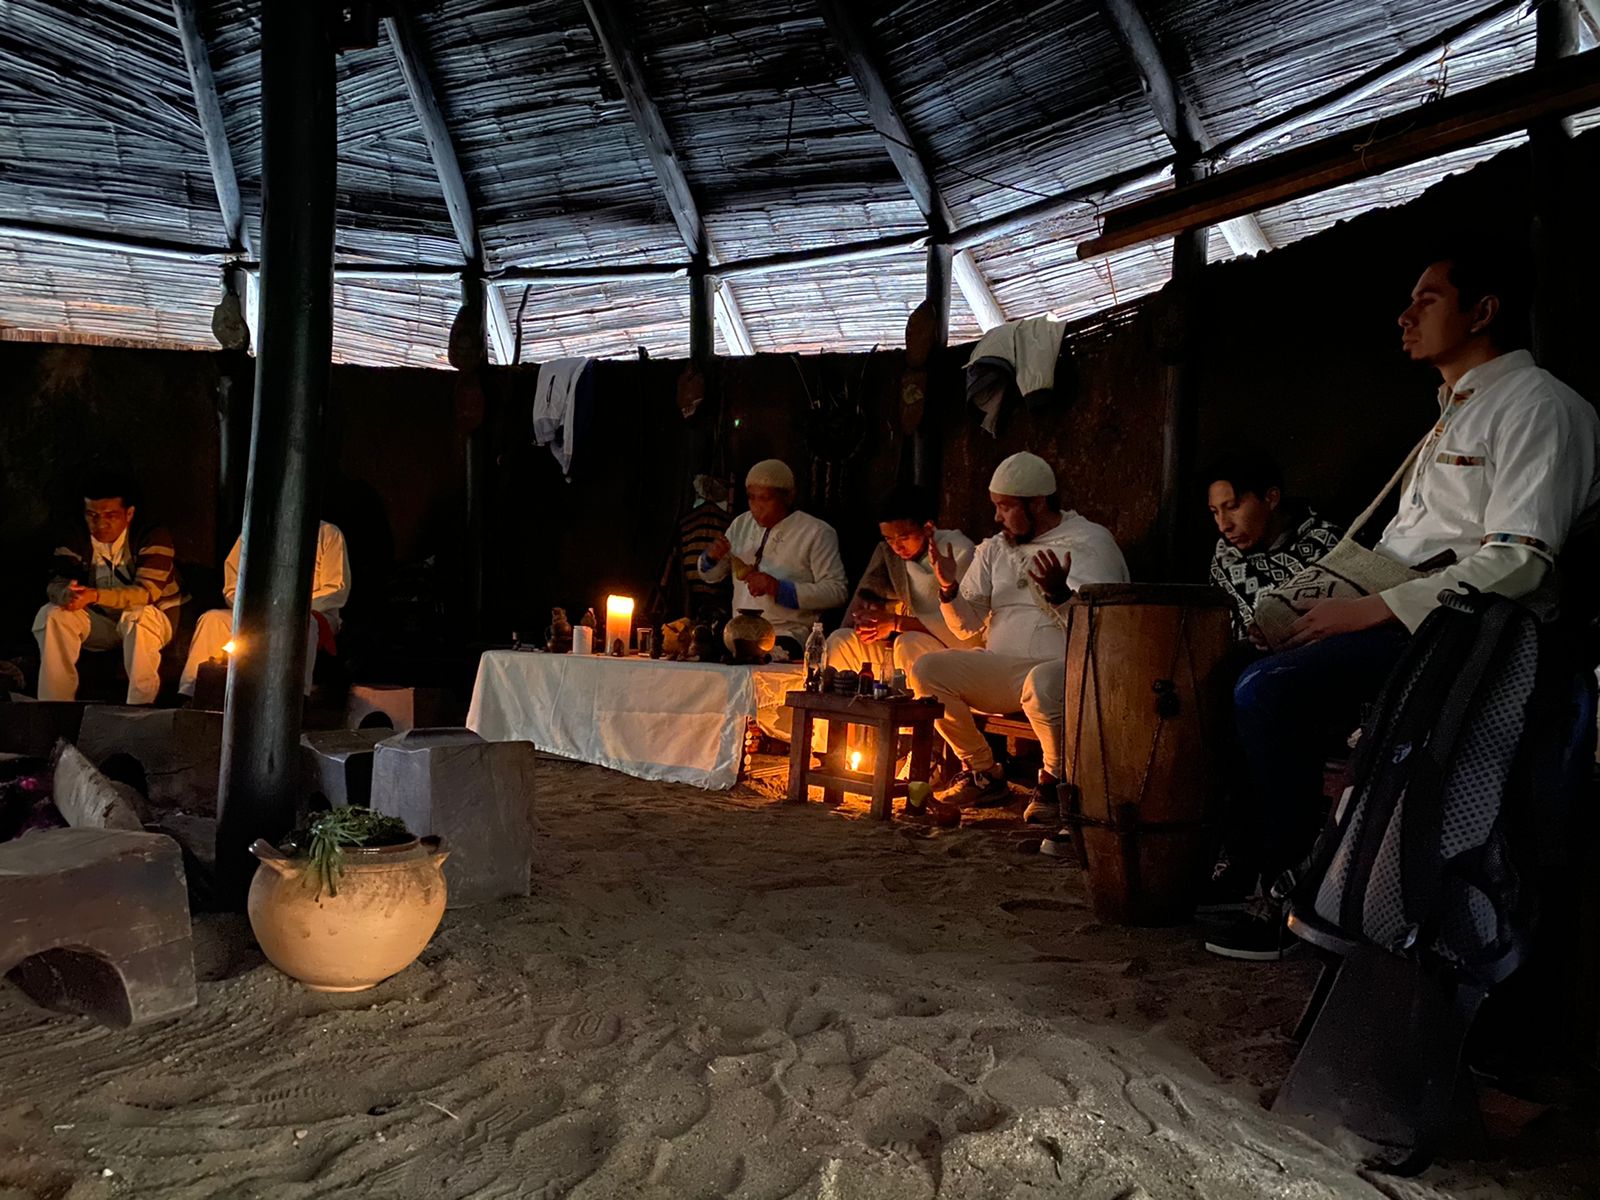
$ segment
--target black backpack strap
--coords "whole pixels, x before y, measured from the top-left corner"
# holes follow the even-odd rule
[[[1416,748],[1405,799],[1405,813],[1401,833],[1402,906],[1408,934],[1400,949],[1410,949],[1437,921],[1446,866],[1441,852],[1444,810],[1444,790],[1467,721],[1480,705],[1479,691],[1488,674],[1503,663],[1511,647],[1511,621],[1526,614],[1512,601],[1502,600],[1488,606],[1479,619],[1475,639],[1437,712],[1425,744]]]

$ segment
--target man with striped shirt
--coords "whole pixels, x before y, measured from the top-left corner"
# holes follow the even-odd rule
[[[138,523],[127,485],[114,477],[100,476],[89,480],[84,491],[84,528],[57,547],[47,603],[39,610],[32,628],[42,654],[37,697],[42,700],[74,700],[78,689],[77,661],[81,652],[122,649],[128,682],[127,704],[153,704],[160,687],[158,672],[161,651],[171,639],[178,607],[185,601],[175,563],[173,540],[166,530]]]

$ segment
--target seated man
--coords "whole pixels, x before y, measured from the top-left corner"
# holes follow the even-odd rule
[[[304,685],[305,694],[311,693],[316,653],[320,645],[332,653],[333,640],[341,625],[341,610],[349,602],[351,574],[344,536],[337,526],[322,521],[319,526],[312,585],[311,618],[308,622]],[[210,659],[222,657],[233,632],[233,612],[231,608],[207,610],[199,619],[180,679],[179,690],[184,696],[193,697],[200,664]],[[223,594],[231,606],[235,600],[243,540],[236,540],[225,561]]]
[[[821,611],[844,604],[847,594],[847,578],[839,552],[836,531],[822,520],[794,509],[795,483],[791,470],[779,460],[763,460],[752,467],[744,480],[749,511],[738,516],[701,556],[698,566],[702,579],[715,584],[735,571],[734,610],[757,609],[775,628],[779,645],[793,662],[802,658],[804,642]]]
[[[1009,804],[1010,791],[988,743],[973,721],[973,711],[1002,715],[1022,708],[1042,746],[1044,763],[1028,814],[1031,820],[1057,820],[1056,782],[1061,778],[1065,707],[1065,605],[1075,589],[1089,583],[1127,582],[1127,565],[1109,530],[1070,511],[1062,512],[1053,469],[1040,457],[1023,451],[1004,460],[991,477],[990,497],[1001,532],[979,545],[965,574],[959,572],[956,554],[941,546],[932,559],[944,618],[952,630],[963,637],[986,636],[985,649],[974,652],[936,652],[915,661],[908,676],[915,695],[940,700],[945,713],[935,726],[964,764],[958,788],[946,798],[961,807]]]
[[[185,601],[175,563],[173,539],[164,529],[135,520],[137,511],[126,483],[109,475],[89,479],[85,487],[84,529],[65,540],[55,551],[53,577],[47,588],[48,603],[38,611],[33,627],[41,655],[38,695],[39,700],[75,700],[78,688],[77,661],[82,650],[103,651],[121,647],[128,681],[127,704],[151,705],[158,696],[160,652],[172,638],[178,607]]]
[[[1208,506],[1219,533],[1210,569],[1212,583],[1228,594],[1233,604],[1233,628],[1237,641],[1248,642],[1256,596],[1262,591],[1284,583],[1326,554],[1339,541],[1340,528],[1317,515],[1307,504],[1283,498],[1282,474],[1276,463],[1261,453],[1242,451],[1222,457],[1209,472]]]
[[[842,627],[828,637],[825,664],[858,672],[868,662],[877,678],[887,680],[896,669],[909,672],[911,664],[926,653],[947,649],[971,649],[981,645],[981,638],[963,637],[950,629],[942,614],[930,548],[935,542],[955,554],[957,573],[964,573],[972,559],[973,545],[962,532],[933,528],[937,505],[930,489],[912,486],[894,489],[879,506],[879,530],[883,541],[877,546],[847,610]]]
[[[1310,608],[1294,625],[1286,648],[1247,667],[1234,688],[1236,719],[1250,769],[1246,779],[1269,856],[1263,864],[1264,880],[1299,863],[1307,849],[1304,814],[1321,803],[1321,761],[1330,736],[1355,727],[1361,705],[1375,697],[1415,631],[1445,591],[1467,586],[1518,600],[1550,585],[1554,560],[1578,521],[1600,501],[1600,417],[1582,397],[1538,366],[1521,344],[1525,335],[1518,267],[1470,244],[1429,261],[1399,318],[1404,352],[1440,371],[1439,416],[1402,485],[1399,509],[1375,549],[1408,566],[1454,560],[1440,571],[1366,597],[1327,599]],[[1287,937],[1281,906],[1268,902],[1207,942],[1207,950],[1229,957],[1267,961],[1280,957]]]

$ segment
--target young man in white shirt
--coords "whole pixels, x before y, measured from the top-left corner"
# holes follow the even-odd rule
[[[340,629],[342,608],[348,603],[351,585],[351,573],[345,540],[341,530],[328,522],[320,522],[312,583],[311,616],[308,623],[304,691],[309,695],[312,689],[316,652],[320,644],[331,649],[333,639]],[[229,608],[208,610],[198,620],[184,668],[180,677],[179,693],[187,697],[193,697],[200,664],[222,655],[233,634],[233,610]],[[237,538],[225,561],[223,594],[230,605],[234,604],[242,550],[242,540]]]
[[[974,546],[961,531],[931,529],[938,505],[931,489],[907,486],[894,489],[879,506],[879,531],[883,540],[875,550],[843,620],[843,626],[827,638],[826,664],[842,670],[858,671],[868,663],[877,677],[886,678],[896,670],[907,671],[922,655],[943,650],[975,649],[983,643],[981,637],[963,636],[950,628],[942,613],[930,546],[936,542],[955,554],[958,573],[964,573],[972,558]]]
[[[1090,583],[1127,582],[1127,565],[1109,530],[1061,507],[1054,470],[1040,457],[1023,451],[1002,461],[990,481],[990,498],[1001,532],[982,542],[964,573],[952,548],[937,543],[932,563],[940,588],[941,613],[951,630],[968,638],[984,636],[986,646],[978,652],[943,651],[926,655],[914,663],[908,676],[915,695],[938,699],[946,710],[935,726],[960,759],[964,769],[956,788],[944,798],[961,807],[990,807],[1011,803],[1011,794],[986,738],[976,727],[972,712],[1003,714],[1022,709],[1042,746],[1044,765],[1029,810],[1033,819],[1056,820],[1056,783],[1061,777],[1064,722],[1065,605],[1075,589]]]
[[[719,582],[733,571],[736,577],[733,600],[734,610],[757,609],[774,627],[780,644],[792,660],[797,660],[814,621],[825,610],[843,605],[848,593],[847,576],[839,553],[837,534],[826,522],[794,508],[795,482],[791,469],[779,460],[763,460],[751,468],[744,483],[749,510],[735,518],[726,530],[699,559],[699,575],[707,582]]]
[[[1412,360],[1430,364],[1440,372],[1439,417],[1402,485],[1399,510],[1375,549],[1413,568],[1449,565],[1374,596],[1321,601],[1296,622],[1287,648],[1248,667],[1235,686],[1236,715],[1255,790],[1254,805],[1275,859],[1264,864],[1264,883],[1302,858],[1320,799],[1320,766],[1330,736],[1349,731],[1362,704],[1376,695],[1412,633],[1436,606],[1440,592],[1468,586],[1517,600],[1546,584],[1567,536],[1600,501],[1600,418],[1582,397],[1536,365],[1522,345],[1524,323],[1518,267],[1471,246],[1430,261],[1399,320],[1402,347]],[[1209,950],[1225,956],[1255,960],[1277,959],[1285,943],[1281,910],[1270,903],[1206,943]]]

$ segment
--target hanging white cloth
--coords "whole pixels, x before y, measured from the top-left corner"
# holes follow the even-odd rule
[[[573,452],[576,400],[579,383],[591,360],[583,357],[557,359],[541,365],[536,383],[532,414],[534,441],[538,446],[549,446],[565,476],[569,476]]]

